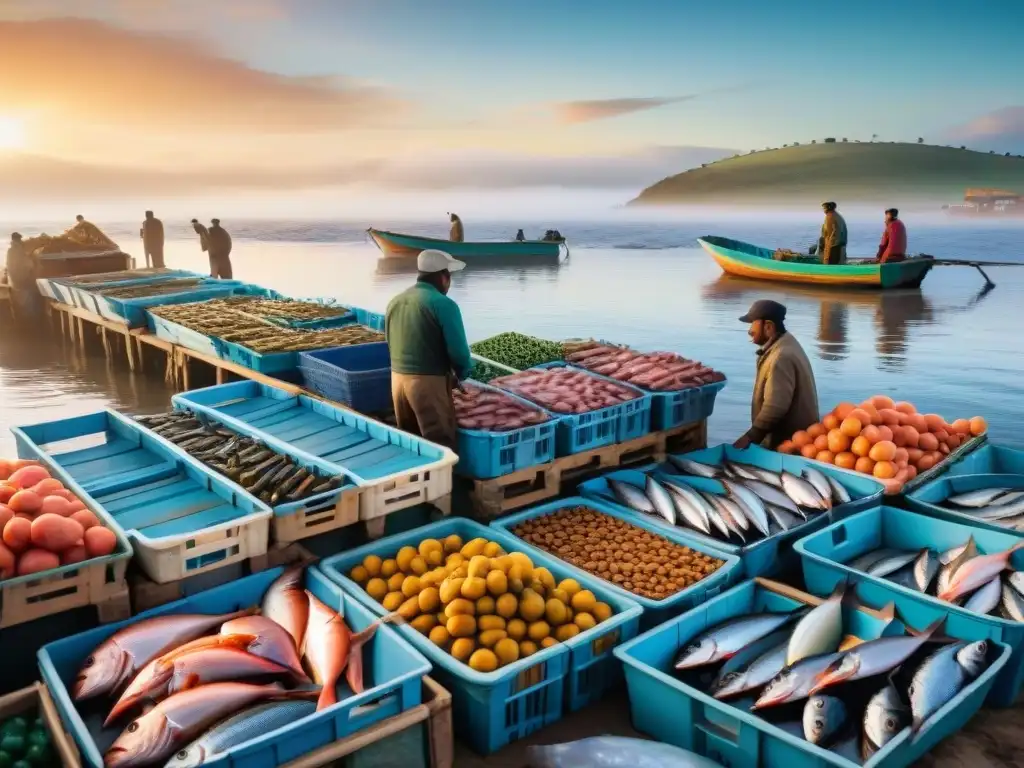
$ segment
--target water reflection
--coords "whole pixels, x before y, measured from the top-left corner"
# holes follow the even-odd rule
[[[463,274],[471,273],[482,274],[506,274],[523,271],[533,274],[557,274],[558,270],[569,258],[538,256],[536,257],[503,257],[498,259],[467,261]],[[376,263],[376,272],[385,275],[416,273],[416,258],[379,258]]]

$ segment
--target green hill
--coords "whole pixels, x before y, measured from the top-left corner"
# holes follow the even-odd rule
[[[1024,193],[1024,156],[1007,156],[925,144],[836,142],[803,145],[761,151],[725,159],[671,176],[643,190],[629,205],[716,204],[785,204],[816,205],[825,200],[834,200],[842,204],[863,203],[905,206],[912,202],[961,203],[966,187],[993,187]]]

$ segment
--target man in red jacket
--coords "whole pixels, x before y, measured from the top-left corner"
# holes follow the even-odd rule
[[[907,234],[906,229],[902,221],[898,219],[898,210],[893,207],[885,211],[885,227],[876,258],[879,263],[896,262],[906,260]]]

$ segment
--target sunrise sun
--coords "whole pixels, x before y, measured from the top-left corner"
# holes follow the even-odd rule
[[[25,141],[25,136],[24,123],[20,120],[16,118],[0,116],[0,151],[21,149],[24,145]]]

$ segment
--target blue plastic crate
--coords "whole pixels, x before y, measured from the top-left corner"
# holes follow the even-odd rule
[[[212,337],[147,311],[147,321],[152,332],[159,338],[174,344],[217,358],[221,357],[215,339]]]
[[[300,353],[298,366],[303,375],[303,381],[306,388],[329,400],[342,403],[362,413],[373,414],[390,410],[392,406],[390,353],[386,341],[365,344],[351,345]]]
[[[901,596],[901,605],[913,606],[912,621],[927,623],[947,615],[946,633],[970,639],[990,638],[1008,644],[1014,653],[989,697],[989,703],[998,706],[1011,706],[1024,683],[1024,624],[994,616],[982,616],[958,606],[852,569],[844,564],[863,554],[882,547],[915,550],[928,547],[941,552],[963,544],[972,535],[981,554],[1002,551],[1020,542],[1018,536],[932,518],[892,507],[881,507],[860,513],[797,542],[796,549],[801,558],[805,582],[810,590],[819,594],[827,593],[839,582],[847,578],[860,584],[858,591],[869,603],[880,604],[894,594]],[[1012,562],[1017,570],[1024,568],[1024,551],[1012,554]]]
[[[364,648],[364,676],[366,690],[355,696],[343,681],[338,684],[339,702],[333,706],[228,750],[225,754],[205,764],[222,768],[267,768],[282,765],[422,703],[421,678],[430,671],[430,663],[387,625],[382,625]],[[217,614],[231,612],[259,604],[266,589],[285,570],[277,567],[141,614],[125,622],[107,625],[45,645],[38,653],[40,672],[57,706],[62,722],[76,741],[86,767],[103,768],[102,755],[124,727],[124,722],[110,728],[101,728],[104,712],[95,707],[77,709],[68,692],[83,662],[100,642],[128,625],[150,617],[187,613]],[[363,630],[374,620],[373,614],[313,568],[306,572],[306,588],[331,608],[338,611],[354,633]]]
[[[706,420],[712,415],[717,395],[726,385],[727,381],[720,381],[694,388],[669,392],[648,392],[652,401],[652,431],[662,431],[684,425]]]
[[[562,718],[563,704],[571,711],[598,700],[621,679],[621,667],[610,653],[615,645],[637,635],[641,610],[633,600],[622,597],[603,582],[580,572],[561,561],[528,548],[511,534],[464,519],[453,518],[374,542],[327,559],[318,565],[323,573],[380,616],[388,612],[346,575],[369,554],[392,558],[402,546],[414,546],[425,539],[458,535],[466,542],[479,536],[498,543],[507,551],[527,551],[534,564],[548,568],[557,580],[572,577],[613,608],[614,615],[594,628],[580,633],[576,637],[489,673],[478,672],[447,654],[410,626],[402,626],[398,630],[434,664],[434,677],[453,694],[454,724],[460,736],[481,754],[489,754]]]
[[[982,489],[995,488],[1024,489],[1024,473],[1004,474],[979,474],[957,475],[949,473],[930,482],[906,496],[906,503],[912,510],[940,519],[961,523],[1020,537],[1024,537],[1024,532],[1001,526],[996,522],[986,521],[970,514],[970,510],[960,510],[943,506],[942,502],[955,495]]]
[[[849,503],[834,507],[830,512],[818,515],[790,530],[743,546],[726,542],[687,528],[684,532],[706,545],[741,558],[745,576],[770,576],[799,566],[799,558],[793,550],[793,544],[798,539],[859,511],[881,505],[885,486],[874,478],[832,467],[814,467],[840,482],[856,497]],[[645,482],[644,473],[653,470],[677,483],[683,483],[697,490],[720,493],[724,490],[718,480],[681,475],[669,462],[615,471],[581,483],[576,489],[581,495],[611,503],[631,515],[670,530],[680,530],[659,517],[642,515],[622,505],[611,490],[608,479],[616,479],[642,488]],[[775,471],[787,470],[798,475],[809,462],[801,457],[781,454],[755,446],[741,451],[728,444],[685,454],[681,457],[708,464],[719,464],[724,458]]]
[[[213,342],[217,352],[217,356],[264,374],[272,374],[294,370],[298,367],[298,352],[292,351],[285,352],[259,353],[239,344],[214,337]]]
[[[349,308],[355,313],[356,323],[363,325],[382,332],[385,332],[385,315],[381,313],[376,312],[363,308],[353,306]]]
[[[987,442],[980,445],[973,451],[950,463],[947,469],[947,475],[952,476],[983,474],[1024,474],[1024,450],[1015,449],[996,445]]]
[[[908,494],[952,470],[987,445],[987,433],[969,440],[950,453],[946,458],[931,469],[921,473],[912,480],[904,484],[902,494]],[[958,474],[965,473],[961,469]]]
[[[535,553],[549,557],[553,556],[514,536],[510,529],[524,521],[551,514],[565,508],[582,505],[624,521],[681,545],[711,555],[724,561],[720,568],[695,584],[661,600],[656,600],[634,594],[612,583],[603,581],[607,588],[640,605],[643,610],[641,625],[645,630],[682,612],[717,594],[741,580],[743,571],[739,558],[698,540],[680,529],[672,529],[632,514],[617,506],[588,498],[572,497],[536,506],[519,513],[492,521],[490,527],[506,532],[518,542],[519,547],[531,555]],[[594,575],[560,560],[563,565],[582,578],[597,579]]]
[[[551,461],[555,458],[555,435],[557,420],[553,415],[550,422],[501,432],[491,432],[459,428],[458,433],[458,449],[459,461],[455,471],[464,476],[477,479],[490,479]],[[488,390],[499,391],[506,396],[542,411],[540,407],[513,394],[471,379],[465,384]]]
[[[733,702],[723,702],[680,680],[670,670],[677,651],[701,632],[735,616],[766,611],[787,611],[800,607],[802,602],[748,580],[731,590],[617,648],[614,653],[624,664],[634,727],[660,741],[701,754],[725,766],[757,766],[761,768],[860,768],[904,768],[928,752],[940,741],[955,732],[976,714],[1008,659],[1011,649],[998,641],[990,651],[990,664],[983,674],[942,707],[915,736],[907,728],[867,761],[861,761],[858,743],[840,742],[834,750],[821,748],[804,740],[798,713],[795,720],[772,723],[746,710],[749,697]],[[904,625],[868,612],[844,606],[844,630],[864,640],[904,633]]]

